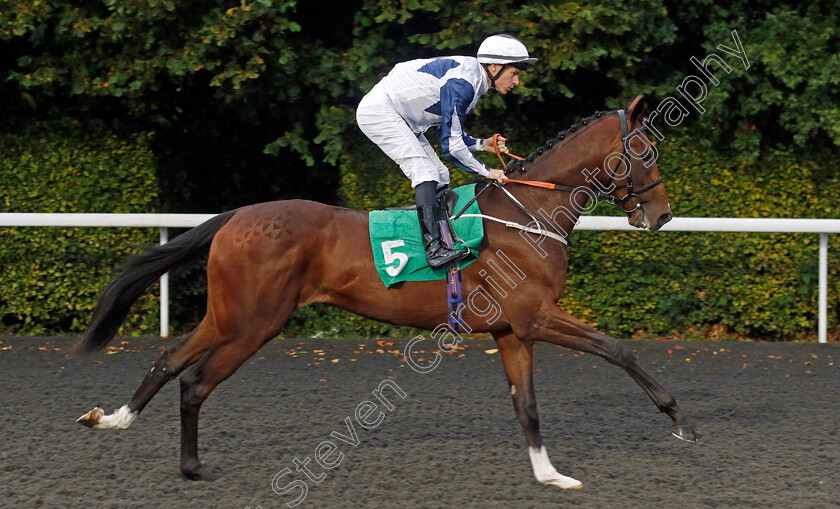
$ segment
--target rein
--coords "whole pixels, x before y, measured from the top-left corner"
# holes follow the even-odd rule
[[[617,205],[628,215],[641,208],[641,201],[638,199],[640,195],[653,189],[664,182],[661,177],[650,184],[637,191],[633,191],[632,174],[632,165],[628,164],[627,149],[624,142],[638,131],[645,132],[644,125],[629,133],[628,124],[624,110],[616,110],[620,119],[622,142],[622,156],[611,173],[616,176],[619,165],[623,162],[627,168],[626,185],[627,194],[620,199],[597,190],[598,194],[608,202]],[[576,189],[547,182],[519,180],[504,178],[503,183],[513,183],[552,190],[556,190],[572,192]],[[492,138],[493,147],[496,154],[501,162],[503,167],[507,166],[498,147],[499,134],[494,134]],[[637,198],[636,206],[628,211],[623,204],[633,197]],[[525,159],[508,152],[508,155],[518,160]]]
[[[571,245],[569,239],[548,230],[546,226],[503,186],[494,181],[486,185],[456,214],[449,219],[454,220],[460,217],[478,217],[504,224],[505,226],[554,239],[566,245]],[[645,132],[645,125],[629,132],[625,110],[616,110],[620,119],[622,143],[622,151],[621,158],[616,164],[611,174],[615,176],[620,165],[624,163],[626,170],[626,193],[624,197],[618,198],[597,190],[598,194],[607,201],[618,206],[627,214],[631,214],[642,207],[639,195],[652,190],[663,182],[661,177],[641,189],[634,191],[632,181],[632,164],[628,162],[626,140],[639,131]],[[487,189],[494,184],[521,210],[532,219],[537,228],[526,226],[513,222],[482,214],[464,214],[465,210]],[[552,190],[574,192],[576,188],[554,184],[549,182],[522,180],[502,178],[503,184],[511,183]],[[492,136],[492,146],[503,167],[507,167],[498,145],[499,139],[501,135],[497,133]],[[624,207],[624,203],[633,197],[637,198],[636,206],[632,209],[628,210]],[[511,157],[520,161],[525,158],[506,152]]]
[[[552,190],[560,190],[572,192],[575,189],[567,186],[562,186],[546,182],[517,180],[513,179],[504,178],[502,183],[514,183]],[[497,133],[492,136],[492,144],[495,152],[503,167],[507,166],[501,154],[498,144],[498,140],[501,135]],[[507,155],[517,160],[524,160],[524,158],[508,152]]]
[[[503,224],[508,227],[550,238],[569,246],[569,241],[565,238],[544,228],[542,223],[502,186],[495,181],[491,182],[486,182],[484,187],[466,204],[462,208],[458,213],[449,218],[453,221],[461,217],[478,217]],[[522,225],[513,221],[504,220],[491,216],[483,214],[463,214],[467,209],[482,193],[488,189],[492,184],[500,189],[522,210],[534,221],[538,228],[534,228]]]

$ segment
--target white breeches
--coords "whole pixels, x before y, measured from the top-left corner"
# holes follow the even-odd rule
[[[356,114],[357,123],[364,134],[397,163],[402,171],[411,180],[412,188],[421,183],[429,181],[437,182],[438,188],[450,182],[449,169],[443,164],[431,145],[423,134],[414,133],[403,119],[396,111],[383,88],[378,84],[360,102]]]

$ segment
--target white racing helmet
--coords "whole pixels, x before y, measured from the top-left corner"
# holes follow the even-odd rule
[[[506,34],[498,34],[486,38],[479,47],[477,54],[478,61],[482,64],[490,64],[513,65],[520,68],[525,68],[537,62],[538,58],[531,58],[525,45],[513,36]]]

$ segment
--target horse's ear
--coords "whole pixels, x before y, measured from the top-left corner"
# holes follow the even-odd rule
[[[644,115],[646,108],[646,94],[640,93],[635,99],[629,107],[629,115],[631,123],[634,123],[640,120]]]

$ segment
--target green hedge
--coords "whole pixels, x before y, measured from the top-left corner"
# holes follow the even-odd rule
[[[679,335],[691,330],[767,339],[803,339],[816,333],[817,313],[819,234],[631,232],[579,231],[572,236],[576,243],[570,252],[569,291],[560,303],[571,312],[601,328],[622,335]],[[659,165],[675,216],[717,217],[837,218],[840,211],[840,180],[835,172],[837,157],[821,152],[804,157],[784,148],[771,151],[752,164],[700,151],[687,139],[667,139],[659,145]],[[829,327],[836,325],[840,287],[840,265],[829,265]],[[829,252],[835,257],[840,253],[836,236],[829,236]],[[614,213],[605,203],[594,213]]]
[[[0,212],[154,212],[157,200],[157,184],[153,157],[148,147],[149,135],[125,137],[91,132],[80,134],[63,124],[49,122],[31,125],[21,131],[0,133],[0,188],[4,192]],[[99,293],[115,268],[131,253],[139,252],[138,247],[157,242],[156,229],[102,228],[0,227],[0,333],[37,334],[80,331],[84,329]],[[157,295],[148,295],[142,299],[126,323],[123,334],[150,334],[158,324]]]

